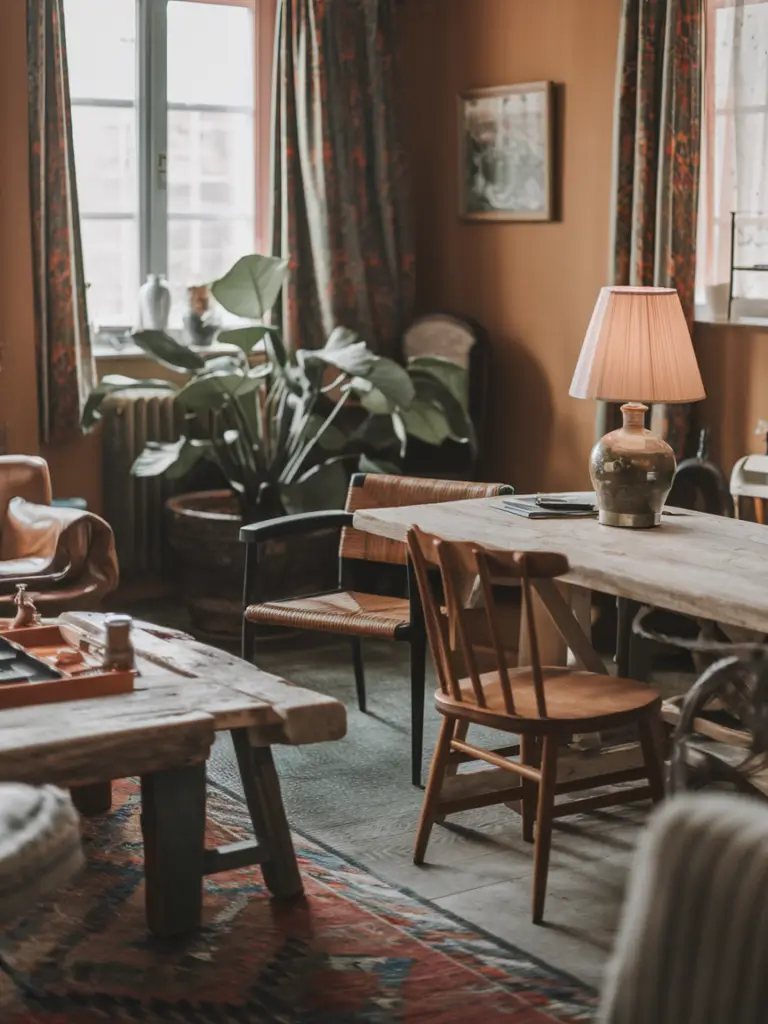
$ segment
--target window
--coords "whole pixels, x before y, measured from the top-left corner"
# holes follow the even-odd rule
[[[238,257],[254,250],[256,192],[254,138],[254,100],[255,90],[253,13],[247,0],[64,0],[75,155],[90,319],[97,328],[125,328],[135,324],[138,288],[149,272],[166,274],[172,291],[171,326],[180,326],[186,287],[219,277]]]
[[[768,317],[768,272],[757,268],[768,267],[768,73],[768,0],[706,0],[706,37],[697,273],[697,303],[720,315],[726,313],[730,286],[732,214],[736,213],[732,261],[738,268],[733,275],[733,319],[743,316]]]

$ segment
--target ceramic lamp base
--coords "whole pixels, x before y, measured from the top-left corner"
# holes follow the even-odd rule
[[[649,528],[660,524],[663,506],[673,482],[676,466],[675,454],[667,443],[644,427],[644,419],[648,406],[637,403],[627,403],[621,407],[623,418],[622,427],[605,435],[593,448],[590,459],[590,474],[595,491],[599,522],[604,525],[627,528]]]

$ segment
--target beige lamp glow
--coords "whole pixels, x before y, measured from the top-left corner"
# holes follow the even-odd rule
[[[644,528],[660,524],[662,508],[673,481],[677,462],[669,445],[643,426],[649,403],[687,403],[704,399],[705,393],[688,328],[677,291],[673,288],[612,286],[601,289],[581,350],[570,388],[571,397],[622,402],[623,427],[604,436],[592,449],[589,472],[596,492],[600,524],[622,527]]]

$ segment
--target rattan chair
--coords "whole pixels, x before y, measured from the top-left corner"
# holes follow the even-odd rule
[[[412,779],[415,785],[421,785],[426,647],[426,636],[417,587],[411,583],[405,544],[352,529],[353,514],[356,510],[423,504],[478,498],[513,492],[513,488],[499,484],[483,484],[372,474],[356,474],[351,481],[345,510],[312,513],[276,519],[243,527],[240,537],[248,544],[244,587],[243,658],[254,660],[254,625],[265,624],[322,631],[351,637],[358,700],[361,711],[367,710],[361,638],[376,638],[409,643],[411,656]],[[336,591],[289,600],[265,600],[266,594],[253,601],[258,583],[257,559],[259,543],[331,527],[343,527],[339,552],[339,587]]]
[[[650,797],[658,802],[664,795],[663,764],[659,749],[661,699],[657,691],[641,683],[609,676],[584,636],[553,581],[570,569],[566,557],[557,553],[488,551],[470,542],[448,542],[413,528],[408,533],[409,552],[421,594],[427,630],[440,686],[434,698],[443,720],[431,767],[414,852],[414,863],[422,864],[434,821],[456,811],[520,800],[524,840],[534,842],[533,923],[540,923],[543,917],[553,818]],[[637,726],[644,759],[644,766],[564,783],[557,783],[558,752],[572,735],[631,725]],[[522,590],[523,620],[527,626],[531,667],[509,669],[498,609],[497,590],[507,584]],[[541,666],[531,601],[534,588],[582,668]],[[510,786],[502,788],[495,777],[483,791],[456,795],[456,767],[466,760],[482,760],[510,774]],[[488,630],[495,653],[495,669],[483,672],[479,664],[487,649],[475,643],[477,608],[466,609],[462,594],[467,576],[479,578]],[[473,723],[521,736],[519,761],[510,759],[507,751],[491,751],[466,741],[467,727]],[[641,779],[647,784],[554,804],[556,794]],[[439,570],[442,590],[436,593],[435,570]],[[471,773],[470,782],[477,783],[478,773]]]

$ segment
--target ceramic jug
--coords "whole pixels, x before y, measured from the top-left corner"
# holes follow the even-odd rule
[[[139,329],[146,330],[165,330],[168,326],[171,304],[171,296],[170,289],[166,280],[158,274],[149,274],[146,281],[139,290]]]

